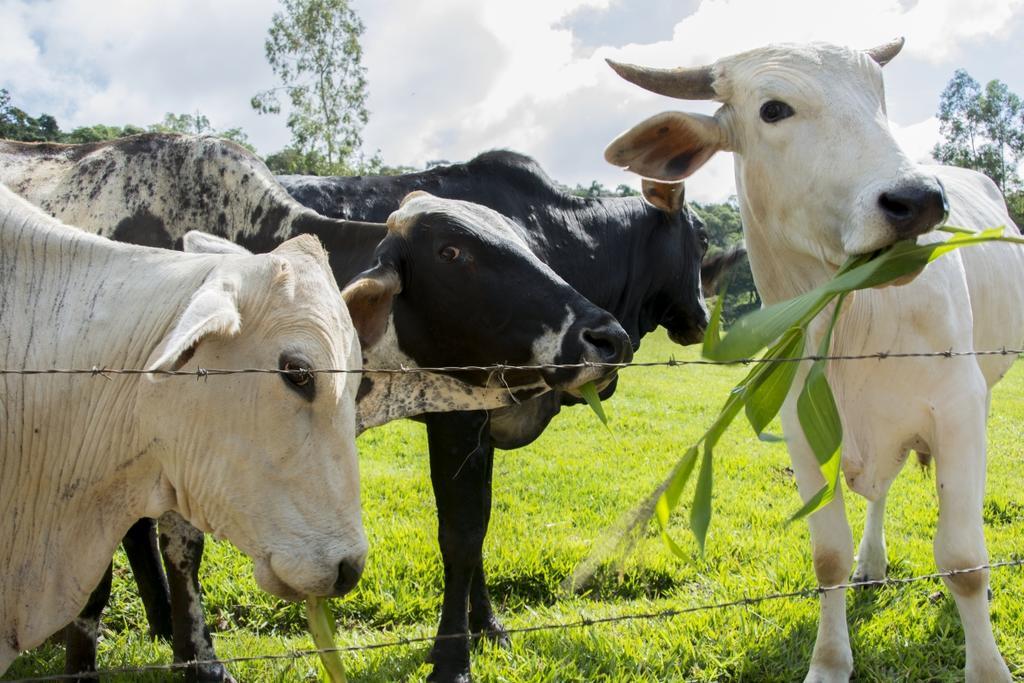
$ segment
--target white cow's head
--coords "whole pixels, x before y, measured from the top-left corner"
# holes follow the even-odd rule
[[[161,462],[163,481],[175,509],[196,526],[229,539],[254,560],[260,587],[285,598],[342,594],[353,587],[361,574],[368,547],[361,520],[357,455],[354,440],[355,401],[358,374],[236,374],[198,381],[152,374],[142,385],[140,404],[142,439]],[[212,269],[150,355],[146,367],[150,371],[205,368],[266,368],[289,369],[360,368],[359,343],[323,250],[315,238],[304,236],[289,240],[268,255],[196,256],[210,261]]]
[[[622,77],[653,92],[682,99],[713,99],[723,103],[713,117],[668,111],[644,121],[612,142],[606,151],[606,160],[655,180],[680,180],[692,174],[719,150],[735,152],[737,186],[747,228],[769,234],[774,247],[838,265],[849,255],[870,252],[901,239],[917,237],[943,221],[947,211],[942,187],[930,173],[907,158],[893,139],[887,122],[881,69],[902,48],[903,39],[865,52],[824,44],[771,46],[720,59],[711,66],[674,69],[652,69],[609,62]]]

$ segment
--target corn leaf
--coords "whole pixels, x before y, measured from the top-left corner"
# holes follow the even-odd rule
[[[760,376],[759,381],[753,382],[747,387],[745,398],[745,410],[748,421],[758,437],[764,440],[777,440],[777,437],[768,438],[764,431],[778,413],[790,389],[798,367],[798,363],[782,361],[772,365],[764,364],[765,370]],[[774,349],[765,356],[782,359],[799,357],[804,351],[804,331],[800,328],[791,328],[783,337]]]
[[[690,527],[697,540],[701,555],[704,554],[706,537],[712,514],[711,498],[712,494],[712,477],[713,471],[712,446],[710,442],[705,442],[703,459],[695,490],[690,516]]]
[[[728,282],[721,289],[711,313],[708,325],[705,331],[703,343],[703,354],[708,358],[710,352],[719,345],[721,338],[720,330],[722,313],[725,297],[728,287]]]
[[[672,538],[668,530],[669,517],[671,512],[676,506],[683,490],[693,471],[696,462],[698,451],[698,446],[694,444],[684,455],[677,464],[674,472],[669,483],[655,505],[654,512],[664,540],[674,554],[681,558],[685,556],[683,550]]]
[[[593,382],[588,382],[578,388],[579,393],[585,400],[591,409],[604,426],[608,427],[608,420],[603,408],[602,403],[595,386]]]
[[[337,651],[323,652],[323,650],[332,650],[336,647],[333,638],[334,622],[326,600],[312,596],[308,596],[306,602],[306,612],[308,628],[317,649],[321,650],[319,656],[329,679],[330,683],[348,683],[339,653]]]
[[[760,309],[740,318],[720,341],[709,343],[705,342],[704,355],[709,359],[723,361],[735,361],[751,358],[763,349],[773,343],[788,330],[795,326],[800,327],[802,321],[812,318],[831,301],[833,294],[815,289],[801,296]]]

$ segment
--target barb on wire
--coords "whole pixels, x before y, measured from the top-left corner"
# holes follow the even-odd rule
[[[687,607],[600,617],[582,617],[572,621],[509,628],[505,630],[509,635],[588,628],[600,625],[633,621],[658,620],[699,612],[722,610],[737,607],[749,607],[776,600],[809,598],[833,591],[868,587],[899,586],[1001,568],[1019,568],[1024,566],[1024,556],[1009,560],[992,562],[968,568],[947,570],[909,577],[854,581],[827,586],[819,586]],[[105,677],[115,675],[177,670],[216,664],[225,665],[258,661],[289,661],[316,656],[322,653],[348,653],[400,647],[446,640],[468,638],[469,634],[442,634],[434,636],[415,636],[368,644],[318,649],[306,649],[283,652],[215,659],[114,668],[74,674],[57,674],[17,679],[10,683],[32,683],[47,681]]]
[[[965,351],[894,352],[884,351],[861,354],[810,355],[788,358],[748,358],[726,361],[704,359],[682,360],[672,358],[662,361],[632,362],[617,363],[582,361],[577,363],[513,365],[503,364],[483,365],[419,367],[401,366],[397,368],[293,368],[287,369],[265,368],[197,368],[193,370],[180,370],[92,367],[87,369],[55,368],[0,369],[0,375],[72,375],[85,374],[110,379],[110,375],[141,375],[182,376],[203,378],[226,375],[249,374],[301,375],[312,374],[400,374],[478,372],[501,373],[511,370],[537,371],[541,370],[597,368],[614,369],[697,366],[728,366],[767,363],[780,363],[826,361],[855,361],[927,358],[953,358],[1018,355],[1024,354],[1024,349],[1002,347],[998,349]]]

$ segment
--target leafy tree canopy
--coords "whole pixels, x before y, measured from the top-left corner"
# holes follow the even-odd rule
[[[381,164],[376,157],[367,162],[359,155],[362,128],[368,122],[366,69],[361,63],[362,51],[359,39],[364,29],[362,22],[346,0],[282,0],[283,11],[274,14],[265,45],[266,57],[281,86],[255,94],[250,104],[258,113],[277,114],[281,112],[280,94],[286,95],[289,106],[287,124],[293,138],[289,148],[271,156],[277,165],[271,169],[292,172],[296,169],[320,175],[341,174]]]
[[[1020,164],[1024,156],[1024,104],[1019,96],[1009,90],[1005,83],[993,79],[983,88],[966,70],[958,69],[940,97],[938,116],[943,140],[934,147],[933,154],[940,162],[976,170],[986,174],[998,185],[1005,197],[1015,221],[1019,224],[1024,216],[1024,187],[1020,175]]]

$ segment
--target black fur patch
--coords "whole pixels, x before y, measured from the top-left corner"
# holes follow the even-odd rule
[[[128,242],[145,246],[171,249],[174,245],[174,241],[162,220],[143,208],[138,211],[132,216],[119,222],[111,236],[115,241]]]

